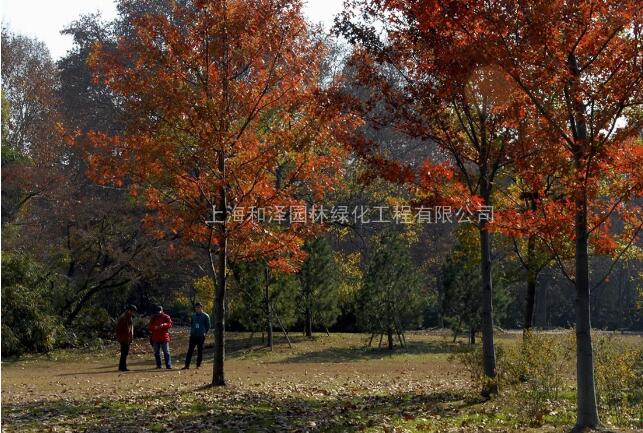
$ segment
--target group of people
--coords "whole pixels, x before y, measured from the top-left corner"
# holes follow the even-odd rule
[[[173,324],[171,317],[163,311],[162,306],[156,306],[155,311],[150,320],[147,327],[150,333],[150,344],[152,345],[157,369],[162,369],[161,350],[163,354],[163,358],[166,369],[172,369],[172,363],[169,345],[170,339],[169,331]],[[188,348],[183,369],[189,369],[195,346],[197,350],[196,365],[198,369],[202,362],[204,342],[210,327],[210,316],[203,311],[202,303],[196,303],[191,319],[191,327]],[[134,334],[133,318],[138,308],[134,305],[128,305],[125,312],[119,318],[116,325],[116,336],[120,346],[120,354],[119,371],[129,371],[127,367],[127,359]]]

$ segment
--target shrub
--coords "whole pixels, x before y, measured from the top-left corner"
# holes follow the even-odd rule
[[[27,256],[19,254],[3,253],[2,261],[2,356],[19,355],[25,351],[46,352],[56,347],[57,341],[64,333],[64,329],[58,317],[51,312],[51,303],[46,300],[51,281],[43,268],[34,260]]]
[[[134,337],[137,338],[149,337],[150,333],[147,327],[150,321],[150,317],[136,315],[133,319]],[[115,338],[115,321],[112,328],[111,338]]]
[[[87,307],[79,314],[74,322],[74,331],[83,343],[89,343],[97,338],[104,339],[111,339],[114,335],[114,324],[110,318],[108,312],[104,308],[98,307]]]
[[[1,332],[2,337],[1,340],[2,344],[1,351],[3,357],[8,356],[21,354],[23,350],[23,346],[20,341],[20,340],[11,329],[10,327],[3,323],[2,325]]]
[[[636,399],[636,393],[641,391],[636,381],[640,381],[640,370],[643,364],[643,351],[639,349],[628,348],[623,341],[613,336],[599,335],[594,341],[594,354],[597,397],[599,405],[614,415],[619,423],[623,423],[625,418],[629,413],[630,408],[629,399]]]
[[[518,371],[523,371],[524,376],[519,379],[525,380],[525,408],[529,416],[536,420],[540,420],[545,413],[550,409],[551,402],[557,400],[564,383],[565,373],[571,359],[571,354],[564,343],[555,336],[525,332],[520,349],[519,366]]]
[[[483,357],[482,346],[475,346],[473,348],[460,352],[454,354],[449,357],[450,360],[454,360],[460,363],[469,376],[473,390],[479,391],[490,385],[490,380],[484,375],[484,361]],[[505,355],[504,348],[500,345],[496,345],[496,360],[497,366],[501,365]],[[501,380],[503,373],[500,369],[497,369],[497,379]]]

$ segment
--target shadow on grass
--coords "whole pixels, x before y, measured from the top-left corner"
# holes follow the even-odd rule
[[[293,363],[335,363],[358,362],[366,360],[385,359],[403,354],[412,355],[443,354],[457,353],[469,349],[465,344],[436,340],[438,341],[410,341],[405,349],[396,346],[392,351],[384,347],[365,347],[358,345],[339,347],[334,346],[317,348],[268,362],[272,364]],[[247,355],[261,355],[270,353],[268,348],[261,344],[257,344],[260,340],[255,338],[254,345],[249,346],[247,338],[234,338],[226,341],[226,359],[231,360],[243,357]],[[187,350],[186,345],[177,345],[171,346],[173,364],[175,368],[182,368],[185,359]],[[154,359],[153,354],[149,353],[147,358],[127,362],[129,367],[154,366]],[[210,363],[213,356],[213,344],[205,344],[203,358],[204,363]],[[294,349],[299,345],[309,344],[311,340],[304,337],[296,336],[291,339]],[[288,349],[287,343],[283,341],[275,341],[275,351],[282,352]],[[118,356],[114,356],[114,370],[118,362]],[[192,364],[196,363],[196,350],[192,359]],[[95,369],[108,369],[110,366],[102,366]],[[138,368],[134,371],[143,371]]]
[[[478,402],[468,399],[464,393],[443,391],[425,394],[411,393],[395,393],[388,395],[353,395],[346,393],[333,396],[290,395],[286,393],[244,390],[232,387],[227,389],[198,387],[189,392],[157,394],[153,399],[142,397],[135,399],[71,402],[62,400],[47,402],[3,405],[4,425],[7,432],[38,431],[42,429],[99,432],[180,431],[211,432],[307,432],[357,432],[373,426],[380,426],[401,419],[408,420],[423,417],[438,415],[443,418],[455,416],[464,408]]]
[[[459,352],[464,350],[464,346],[447,342],[437,341],[417,341],[408,343],[407,348],[402,348],[396,347],[392,350],[382,347],[362,347],[358,346],[350,347],[331,347],[320,350],[298,354],[278,363],[284,362],[295,363],[322,363],[357,362],[365,360],[386,358],[402,354],[418,355],[429,354],[449,354]]]

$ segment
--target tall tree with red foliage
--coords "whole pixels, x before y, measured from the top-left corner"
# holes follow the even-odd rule
[[[214,327],[215,351],[212,385],[224,386],[225,302],[229,261],[266,259],[271,267],[293,272],[303,258],[303,240],[314,231],[310,224],[284,222],[282,210],[316,200],[335,187],[343,152],[334,135],[345,123],[339,113],[325,102],[320,84],[320,65],[325,49],[304,22],[299,0],[203,0],[173,5],[170,14],[143,13],[132,17],[133,34],[120,42],[116,51],[96,47],[91,62],[98,80],[102,80],[130,113],[125,134],[111,136],[98,130],[88,135],[90,169],[99,182],[128,186],[133,196],[143,198],[150,210],[146,218],[147,226],[160,237],[170,237],[204,246],[215,289]],[[265,222],[258,218],[262,208],[266,210]]]
[[[532,224],[555,251],[565,247],[567,239],[573,239],[573,265],[568,273],[561,254],[556,254],[561,267],[574,282],[576,290],[577,384],[577,431],[599,426],[594,380],[590,312],[589,248],[606,253],[619,248],[609,230],[610,222],[616,211],[624,223],[624,247],[635,241],[641,226],[641,208],[634,199],[643,195],[642,150],[640,145],[641,109],[643,102],[643,4],[637,0],[523,1],[494,0],[482,2],[471,0],[375,0],[368,5],[368,11],[387,11],[395,38],[426,41],[431,53],[450,51],[456,53],[469,52],[473,62],[494,66],[511,79],[521,94],[526,115],[543,141],[548,153],[542,158],[545,166],[523,165],[520,173],[538,194],[546,183],[544,174],[553,166],[559,193],[543,203],[539,219],[534,212],[522,213],[524,224]],[[401,68],[418,65],[423,57],[402,56],[408,61],[399,63]],[[436,43],[441,40],[452,41],[447,48]]]
[[[378,41],[375,29],[366,27],[347,13],[338,23],[339,30],[358,47],[349,63],[355,71],[355,81],[372,89],[368,106],[378,104],[384,107],[381,118],[369,113],[368,122],[391,125],[404,134],[421,141],[428,147],[437,146],[450,162],[436,165],[436,161],[425,161],[422,166],[400,170],[395,162],[375,160],[388,178],[402,177],[416,185],[415,194],[420,201],[434,200],[462,209],[463,214],[455,216],[460,220],[473,220],[477,225],[479,235],[481,295],[480,306],[484,367],[488,382],[481,391],[485,397],[497,392],[493,319],[492,244],[490,228],[493,195],[499,184],[498,180],[524,148],[520,120],[523,116],[524,98],[503,71],[488,62],[471,46],[461,45],[449,34],[436,33],[429,35],[420,33],[384,3],[359,1],[356,6],[372,21],[378,21],[385,26],[386,39]],[[397,80],[386,79],[384,71],[396,70]],[[362,147],[369,148],[369,143],[357,142]]]

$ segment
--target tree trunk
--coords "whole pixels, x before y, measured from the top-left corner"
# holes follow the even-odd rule
[[[225,352],[225,316],[227,273],[227,255],[228,249],[227,228],[226,224],[227,216],[227,194],[225,184],[219,188],[219,195],[218,204],[221,210],[221,214],[222,218],[220,223],[216,223],[218,227],[218,238],[216,272],[213,260],[213,256],[212,245],[209,249],[209,252],[212,270],[216,277],[216,285],[214,304],[214,358],[212,386],[225,386],[224,366]],[[225,154],[223,150],[219,153],[219,160],[218,167],[223,179],[225,179]],[[216,212],[213,216],[213,220],[216,221]]]
[[[482,291],[481,292],[481,324],[484,366],[484,373],[488,380],[488,384],[483,387],[481,394],[486,397],[492,394],[498,394],[498,386],[496,380],[496,364],[494,340],[493,317],[493,299],[491,265],[491,244],[490,235],[487,229],[487,221],[481,220],[479,226],[479,230],[481,254],[481,262],[480,266]],[[490,195],[490,186],[487,179],[481,182],[481,194],[487,206],[491,206]]]
[[[311,336],[312,338],[312,313],[309,302],[307,302],[305,312],[305,336],[310,338]]]
[[[588,427],[593,428],[599,425],[594,378],[593,358],[591,332],[589,272],[588,267],[588,239],[586,206],[584,198],[578,198],[576,202],[575,231],[576,235],[575,252],[576,317],[577,385],[577,418],[576,429],[580,430]]]
[[[573,53],[568,58],[568,63],[572,76],[566,89],[567,108],[571,108],[573,122],[570,126],[574,132],[575,142],[574,154],[575,170],[579,182],[576,188],[575,207],[575,254],[576,320],[577,414],[575,430],[581,431],[587,428],[594,428],[599,426],[599,421],[594,380],[593,356],[591,334],[589,273],[588,252],[587,195],[587,187],[584,181],[590,163],[587,159],[588,143],[587,125],[585,116],[586,108],[578,89],[581,73],[576,57]]]
[[[227,221],[226,149],[225,134],[229,127],[228,119],[224,115],[219,118],[219,128],[224,134],[219,134],[218,151],[218,169],[221,183],[218,189],[216,204],[219,208],[222,216],[221,222],[217,224],[216,212],[212,217],[218,227],[218,235],[216,277],[217,282],[215,290],[214,311],[214,358],[212,386],[225,386],[224,366],[225,354],[225,329],[227,269],[228,238],[227,227]],[[223,34],[223,39],[222,43],[224,50],[222,57],[225,72],[221,75],[222,83],[223,108],[222,113],[226,113],[229,107],[228,74],[227,14],[226,3],[223,2],[224,13]],[[212,245],[209,249],[210,258],[212,263]]]
[[[470,328],[469,337],[469,344],[471,345],[475,345],[475,339],[476,331],[474,327],[472,327]]]
[[[266,280],[265,293],[265,298],[266,320],[267,345],[271,351],[273,348],[273,330],[272,309],[270,304],[269,291],[269,287],[268,280]],[[268,272],[266,269],[266,276],[268,276]]]
[[[372,333],[371,335],[368,343],[367,346],[368,347],[370,348],[372,346],[372,342],[374,338],[375,334],[376,333]]]
[[[393,350],[394,346],[393,336],[393,332],[390,326],[387,330],[388,344],[388,350]]]
[[[527,293],[525,315],[524,330],[529,330],[533,327],[534,317],[535,298],[536,288],[535,261],[535,236],[530,235],[528,240],[526,261],[527,267]]]
[[[284,326],[280,319],[279,314],[278,316],[275,312],[275,316],[279,325],[282,330],[284,336],[290,348],[292,349],[292,344],[285,327]]]
[[[225,236],[219,246],[219,250],[217,256],[216,269],[216,286],[214,304],[214,360],[212,386],[225,386],[224,368],[225,350],[225,303],[227,259],[227,240]],[[213,267],[216,265],[212,262]]]

